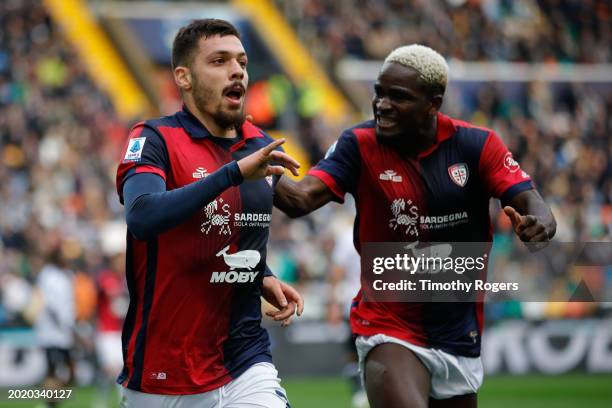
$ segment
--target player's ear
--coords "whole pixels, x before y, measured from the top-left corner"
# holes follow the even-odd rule
[[[192,79],[190,69],[186,67],[182,66],[177,66],[174,70],[174,77],[176,85],[183,91],[187,91],[191,90],[192,86]]]
[[[430,98],[431,105],[429,113],[433,116],[434,115],[439,111],[443,102],[443,96],[439,94],[437,94]]]

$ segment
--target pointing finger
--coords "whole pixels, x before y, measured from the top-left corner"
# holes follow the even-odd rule
[[[266,156],[270,155],[270,153],[276,149],[276,148],[285,143],[285,139],[281,137],[281,139],[276,140],[261,149],[262,153]]]
[[[292,166],[296,168],[300,168],[301,166],[299,162],[291,157],[290,155],[284,152],[279,151],[275,150],[270,153],[270,157],[271,156],[273,160],[282,162]]]

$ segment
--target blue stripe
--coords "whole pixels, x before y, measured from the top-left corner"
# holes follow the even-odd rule
[[[128,353],[129,342],[133,332],[135,324],[137,307],[135,287],[135,280],[133,266],[133,253],[131,232],[127,232],[126,265],[126,278],[129,294],[130,292],[130,302],[126,317],[124,321],[122,333],[122,342],[123,368],[116,381],[118,384],[122,384],[127,379],[128,373],[127,364],[126,364]]]
[[[500,200],[504,205],[510,201],[516,195],[521,192],[528,190],[533,189],[532,181],[524,181],[514,185],[509,188],[501,195]]]
[[[134,354],[133,373],[128,384],[128,388],[136,390],[140,390],[142,381],[143,371],[145,356],[146,338],[148,322],[154,296],[154,288],[157,265],[158,243],[157,238],[147,241],[147,248],[146,273],[144,293],[142,317],[142,324],[137,336]]]

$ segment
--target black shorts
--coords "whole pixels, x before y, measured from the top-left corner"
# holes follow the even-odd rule
[[[47,363],[47,376],[56,378],[59,377],[62,369],[70,372],[72,363],[71,357],[69,349],[60,348],[56,347],[48,347],[44,349],[46,357]]]

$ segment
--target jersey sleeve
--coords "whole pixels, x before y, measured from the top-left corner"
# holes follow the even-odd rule
[[[270,277],[268,276],[276,277],[274,273],[271,270],[267,264],[266,263],[265,268],[263,275],[265,277]]]
[[[307,174],[319,178],[334,194],[337,202],[344,203],[344,196],[347,192],[353,194],[356,192],[360,172],[361,162],[359,150],[355,136],[351,131],[345,131],[341,136],[329,149],[324,158],[313,168]]]
[[[142,122],[134,126],[130,132],[128,140],[122,152],[122,157],[117,172],[116,185],[120,200],[123,204],[123,185],[130,176],[140,173],[152,173],[161,177],[166,181],[166,175],[169,169],[169,161],[167,148],[163,139],[155,129]]]
[[[503,202],[507,202],[520,192],[534,188],[531,178],[526,172],[521,169],[519,164],[514,158],[499,136],[495,132],[491,132],[486,139],[480,158],[479,171],[482,179],[490,196],[498,198]]]

